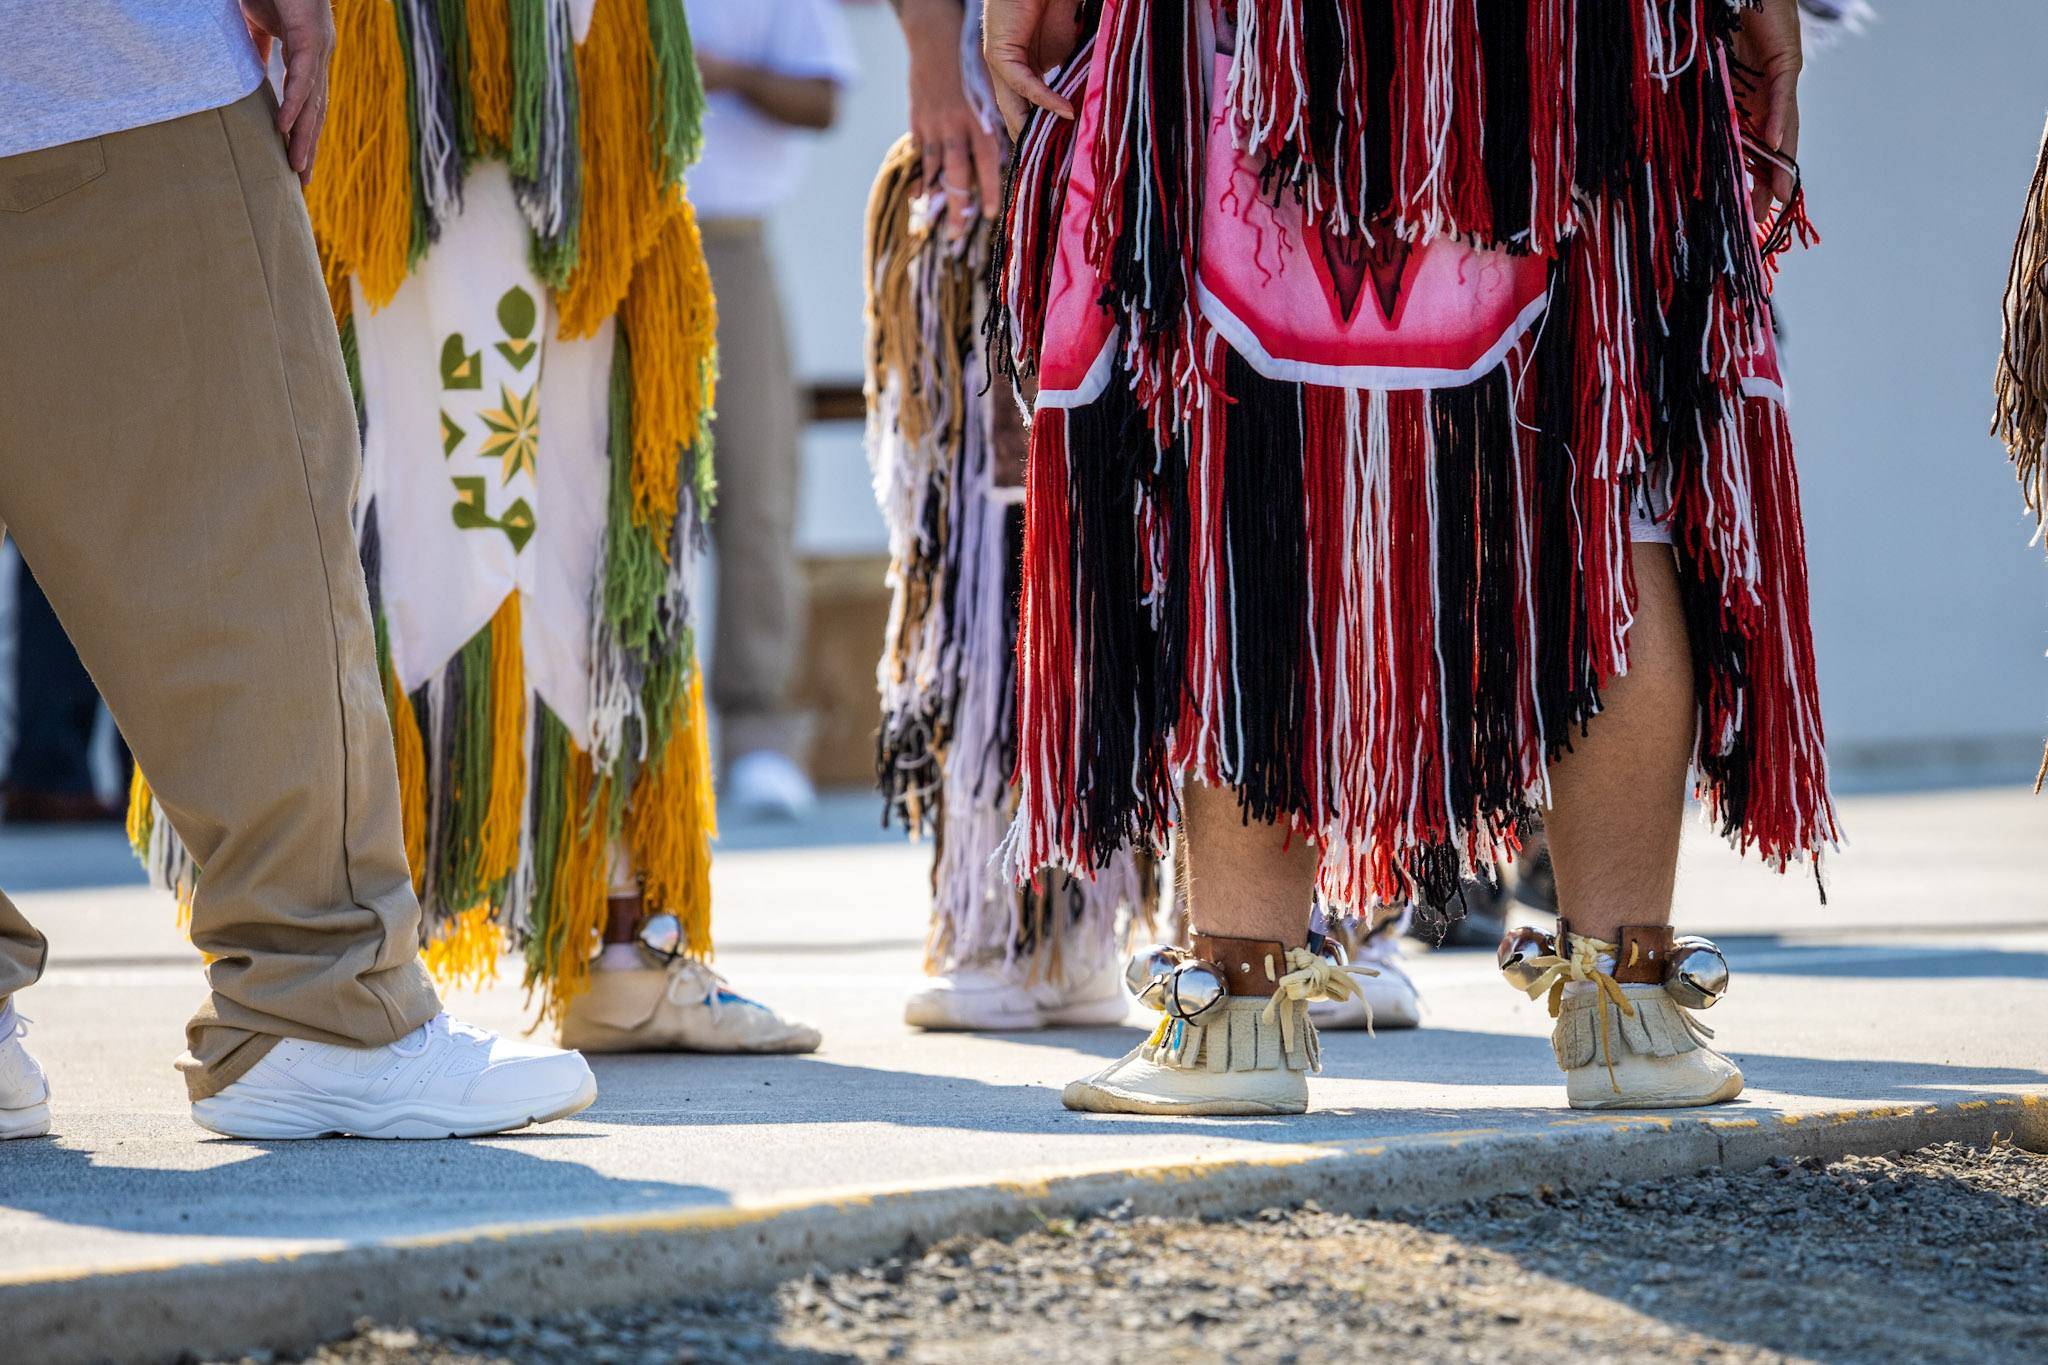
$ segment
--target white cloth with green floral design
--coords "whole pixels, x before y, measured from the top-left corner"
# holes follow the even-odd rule
[[[408,692],[440,673],[457,650],[481,630],[513,589],[520,591],[527,681],[579,741],[588,743],[591,598],[600,571],[607,484],[608,386],[614,335],[609,321],[589,340],[562,341],[547,291],[527,268],[529,234],[501,162],[474,167],[464,187],[464,207],[388,306],[372,313],[357,287],[354,314],[366,419],[362,499],[373,500],[381,545],[381,591],[395,672]]]

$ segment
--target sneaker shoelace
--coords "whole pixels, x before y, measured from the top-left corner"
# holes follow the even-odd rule
[[[446,1035],[459,1041],[487,1045],[497,1036],[494,1031],[465,1021],[444,1012],[433,1022],[440,1024]]]
[[[35,1022],[10,1005],[4,1013],[0,1013],[0,1043],[25,1038],[28,1032],[28,1024]]]
[[[387,1045],[395,1055],[407,1058],[418,1057],[426,1051],[436,1033],[457,1042],[487,1045],[494,1036],[490,1030],[462,1021],[444,1011],[411,1033]]]
[[[432,1020],[401,1038],[394,1041],[387,1046],[396,1057],[414,1058],[424,1054],[431,1041]]]

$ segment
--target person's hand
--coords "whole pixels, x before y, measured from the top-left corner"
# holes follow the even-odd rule
[[[1032,103],[1066,119],[1075,116],[1071,104],[1043,82],[1042,74],[1067,59],[1078,41],[1077,0],[985,0],[983,48],[996,98],[1013,139],[1019,132]]]
[[[957,240],[969,231],[977,199],[981,208],[995,213],[1001,202],[1004,149],[1000,136],[983,128],[964,92],[960,69],[960,44],[965,12],[958,0],[903,0],[900,17],[909,54],[909,100],[911,136],[923,159],[924,190],[945,193],[947,237]]]
[[[288,162],[305,185],[311,181],[318,143],[328,110],[329,69],[337,38],[330,0],[241,0],[245,20],[254,33],[267,35],[282,45],[285,79],[276,124],[286,143]]]
[[[1764,0],[1761,8],[1743,11],[1732,51],[1736,60],[1754,74],[1752,87],[1737,83],[1743,128],[1753,137],[1796,161],[1799,133],[1797,85],[1803,62],[1798,0]],[[1754,217],[1761,224],[1768,218],[1773,200],[1790,201],[1794,188],[1791,171],[1778,169],[1758,176],[1752,193]]]

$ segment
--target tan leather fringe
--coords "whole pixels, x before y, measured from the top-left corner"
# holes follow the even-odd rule
[[[918,194],[922,177],[921,155],[907,134],[889,148],[872,190],[868,206],[865,256],[866,386],[871,404],[892,375],[904,377],[899,423],[906,445],[920,444],[930,423],[920,387],[907,381],[917,372],[921,345],[914,326],[918,314],[911,299],[910,263],[917,246],[911,228],[911,202]]]
[[[2003,305],[2005,335],[1995,384],[1996,404],[1992,433],[2004,440],[2026,503],[2040,527],[2048,510],[2048,462],[2044,462],[2044,446],[2048,446],[2048,130],[2044,130],[2043,140],[2015,245]],[[2035,788],[2038,795],[2048,783],[2048,749],[2044,753]]]
[[[2048,133],[2044,133],[2042,150],[2028,192],[2024,215],[2015,245],[2004,302],[2004,340],[1996,382],[1997,409],[1991,431],[2003,439],[2012,458],[2027,505],[2040,523],[2048,506],[2048,465],[2044,465],[2044,444],[2048,444]]]
[[[974,308],[974,271],[962,269],[932,269],[924,273],[931,297],[920,301],[911,297],[920,282],[910,269],[931,230],[912,224],[911,203],[922,190],[922,161],[907,135],[890,148],[873,188],[868,209],[866,253],[867,381],[871,400],[892,375],[902,378],[899,426],[904,443],[914,448],[922,444],[933,423],[934,396],[944,395],[940,406],[950,414],[964,411],[966,375],[960,360],[972,347],[944,343],[971,337],[981,322]],[[963,424],[955,420],[946,426],[947,456],[957,456]],[[934,335],[919,334],[919,324],[932,329]]]

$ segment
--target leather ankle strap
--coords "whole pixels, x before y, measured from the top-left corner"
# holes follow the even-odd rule
[[[1614,979],[1621,984],[1654,984],[1662,982],[1672,953],[1674,935],[1671,927],[1666,924],[1651,926],[1623,926],[1619,929],[1617,959]]]
[[[1276,993],[1278,978],[1286,972],[1286,947],[1278,941],[1229,938],[1196,933],[1191,936],[1191,952],[1194,957],[1215,964],[1222,973],[1229,995],[1269,997]]]

